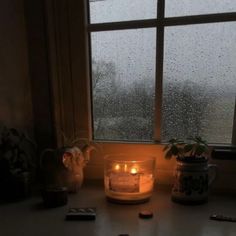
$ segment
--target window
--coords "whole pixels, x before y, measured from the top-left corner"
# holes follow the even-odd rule
[[[182,137],[201,134],[211,143],[231,143],[232,136],[235,102],[236,80],[236,47],[235,43],[236,39],[236,22],[225,22],[221,23],[194,25],[186,25],[166,28],[165,33],[164,71],[163,72],[163,114],[162,125],[163,123],[162,138],[167,139],[173,137],[176,131]]]
[[[236,75],[236,2],[232,0],[203,0],[158,0],[89,0],[89,21],[88,30],[90,42],[90,54],[92,85],[92,92],[93,134],[95,140],[148,141],[159,141],[164,142],[173,137],[184,138],[195,135],[200,135],[212,143],[223,144],[235,144],[236,123],[235,119]]]

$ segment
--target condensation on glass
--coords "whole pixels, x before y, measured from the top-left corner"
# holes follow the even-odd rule
[[[165,36],[163,92],[163,100],[162,139],[167,140],[173,137],[183,138],[195,135],[200,135],[212,143],[231,143],[233,126],[233,121],[235,104],[236,88],[236,22],[228,22],[226,23],[219,23],[195,25],[185,26],[169,27],[165,29]]]
[[[193,15],[207,14],[214,13],[233,12],[236,12],[236,1],[234,0],[165,0],[165,16],[168,17],[180,16]]]
[[[157,0],[144,0],[146,1],[140,0],[89,0],[90,18],[90,23],[97,23],[114,22],[134,20],[141,20],[145,19],[156,18],[157,12]]]
[[[93,113],[94,138],[98,140],[118,140],[139,141],[152,140],[153,136],[154,122],[155,78],[156,35],[156,28],[150,28],[146,29],[139,29],[99,32],[91,33],[92,70]]]

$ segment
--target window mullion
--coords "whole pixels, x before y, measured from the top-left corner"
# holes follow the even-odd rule
[[[232,145],[236,145],[236,97],[235,99],[235,103],[234,116],[233,124],[232,139]]]
[[[161,132],[162,102],[162,94],[163,74],[163,63],[164,43],[164,28],[163,24],[160,24],[157,28],[157,34],[156,41],[157,39],[156,46],[156,87],[155,92],[156,90],[155,103],[155,113],[154,140],[158,142],[162,141],[161,140]],[[158,20],[159,18],[161,22],[164,20],[164,12],[165,0],[159,0],[158,3],[158,11],[157,9],[158,15]]]
[[[102,31],[121,30],[128,29],[147,28],[156,27],[156,26],[161,24],[160,20],[158,19],[150,19],[146,20],[141,20],[129,21],[115,22],[103,23],[89,24],[88,27],[88,31],[91,32]]]
[[[223,22],[236,21],[236,12],[231,12],[233,13],[220,13],[212,14],[198,15],[186,16],[168,17],[163,20],[164,27],[165,26],[171,26],[195,24],[201,24],[212,23]]]

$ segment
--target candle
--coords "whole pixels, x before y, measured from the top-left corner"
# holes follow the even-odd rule
[[[137,202],[147,200],[150,198],[153,189],[154,181],[154,173],[153,175],[155,161],[154,158],[138,158],[137,157],[138,161],[130,161],[123,156],[119,158],[116,156],[110,156],[105,159],[104,179],[105,187],[105,191],[107,196],[109,200],[116,200],[120,202]]]

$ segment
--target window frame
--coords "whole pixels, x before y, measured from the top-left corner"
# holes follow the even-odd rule
[[[121,29],[134,28],[140,27],[140,23],[144,27],[152,27],[158,25],[157,46],[159,49],[157,60],[157,76],[156,91],[162,88],[163,54],[164,28],[169,26],[219,22],[236,21],[236,12],[232,13],[223,13],[195,16],[174,17],[164,18],[164,0],[159,1],[158,10],[159,18],[157,19],[126,22],[121,22],[97,24],[88,25],[88,0],[76,1],[78,0],[44,0],[43,3],[44,8],[45,34],[47,53],[47,59],[49,74],[49,87],[51,90],[51,101],[49,105],[53,115],[53,127],[55,135],[55,145],[60,147],[63,143],[63,139],[60,130],[63,130],[66,135],[70,137],[74,137],[85,138],[92,142],[94,141],[92,135],[92,122],[91,91],[90,76],[91,68],[88,62],[90,57],[89,34],[90,30],[106,30],[110,30],[111,26],[115,24],[117,28]],[[156,98],[156,121],[161,120],[161,94],[159,91]],[[232,146],[236,146],[236,108],[235,110],[232,145],[212,145],[217,147]],[[151,143],[138,142],[139,145],[160,144],[160,128],[155,127],[155,141]],[[137,142],[105,141],[99,143],[111,143],[112,146],[117,143],[123,143],[136,146]]]
[[[164,32],[166,27],[186,25],[204,24],[209,23],[216,23],[225,22],[236,21],[236,12],[222,13],[214,13],[199,15],[178,16],[174,17],[165,17],[165,0],[157,0],[157,19],[150,19],[127,21],[116,22],[94,23],[89,23],[90,14],[89,11],[89,0],[88,0],[86,5],[88,14],[87,23],[87,32],[89,40],[89,55],[90,73],[90,77],[92,77],[92,67],[91,63],[92,59],[91,50],[91,45],[90,34],[93,32],[105,31],[118,30],[148,28],[156,28],[156,67],[155,106],[155,111],[154,118],[155,116],[154,127],[154,143],[161,143],[161,137],[162,101],[163,90],[162,89],[163,80],[164,46]],[[236,145],[236,105],[235,103],[234,116],[232,135],[232,141],[230,145]],[[92,93],[90,90],[90,97]]]

